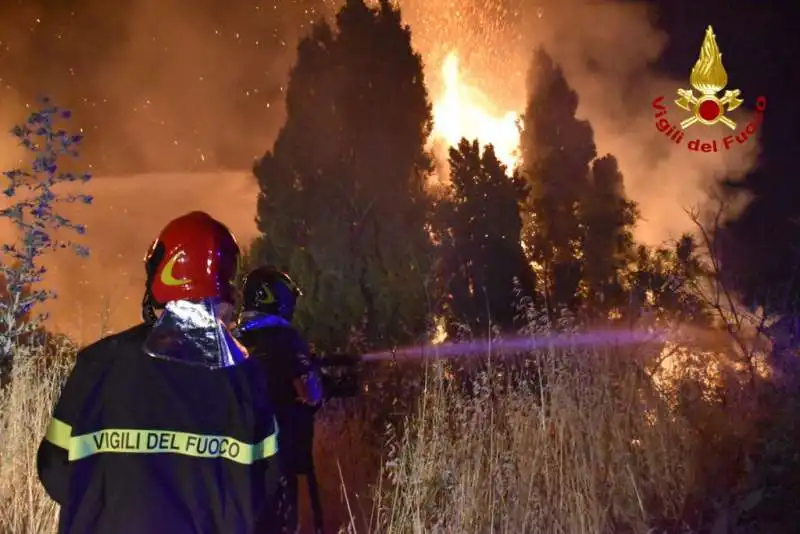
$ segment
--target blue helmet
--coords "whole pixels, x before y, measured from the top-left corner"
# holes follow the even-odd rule
[[[302,292],[289,275],[271,266],[256,268],[248,274],[245,280],[243,292],[243,312],[250,312],[254,311],[282,317],[288,321],[292,320],[297,300]]]

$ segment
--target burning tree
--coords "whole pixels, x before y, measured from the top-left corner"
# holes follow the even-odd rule
[[[579,204],[588,185],[588,168],[596,153],[591,125],[574,117],[578,103],[578,96],[569,86],[560,69],[546,53],[540,50],[535,56],[531,71],[533,91],[524,114],[524,126],[520,141],[524,173],[531,183],[531,194],[526,208],[527,221],[524,238],[533,260],[542,270],[542,287],[548,309],[553,310],[562,304],[574,309],[578,306],[577,296],[582,270],[579,247],[581,230],[578,214]]]
[[[531,193],[524,208],[525,222],[523,238],[532,260],[541,271],[540,286],[551,314],[563,306],[574,312],[581,310],[592,315],[608,310],[622,299],[621,273],[633,256],[632,228],[637,218],[634,204],[626,200],[622,188],[622,178],[615,159],[609,155],[598,159],[591,126],[587,121],[576,119],[578,97],[568,84],[560,68],[545,51],[539,50],[535,55],[531,70],[532,92],[524,116],[520,143],[521,147],[523,174],[529,182]]]
[[[519,296],[532,298],[535,290],[534,276],[520,244],[521,225],[520,203],[527,195],[526,184],[518,174],[508,177],[505,166],[499,161],[491,144],[482,151],[477,140],[472,142],[462,139],[458,146],[450,149],[451,195],[440,202],[436,210],[433,224],[439,243],[442,276],[449,298],[447,303],[450,313],[455,319],[465,321],[478,331],[485,332],[488,325],[493,324],[502,328],[517,327],[517,305]]]
[[[336,17],[336,32],[325,22],[318,23],[310,36],[299,43],[297,61],[292,71],[286,97],[287,119],[273,148],[253,168],[260,185],[257,225],[263,234],[256,248],[261,259],[289,269],[307,293],[297,311],[297,321],[320,347],[341,348],[350,344],[351,329],[360,329],[371,343],[380,345],[400,342],[424,331],[427,311],[426,284],[430,261],[430,242],[424,228],[428,204],[423,179],[431,164],[424,147],[431,128],[431,115],[420,56],[412,49],[410,30],[401,23],[400,12],[383,0],[377,8],[369,8],[360,0],[349,0]]]
[[[594,316],[609,310],[623,308],[627,300],[625,281],[627,267],[633,259],[635,248],[632,229],[639,215],[635,204],[625,198],[623,178],[616,159],[609,154],[592,162],[589,182],[583,195],[580,213],[582,230],[583,270],[583,279],[585,283],[584,307],[589,315]]]

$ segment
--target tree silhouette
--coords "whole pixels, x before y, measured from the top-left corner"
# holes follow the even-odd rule
[[[583,230],[582,244],[583,258],[583,279],[585,283],[584,310],[591,317],[595,319],[611,310],[619,310],[625,306],[627,298],[624,280],[628,264],[634,259],[635,251],[632,229],[638,217],[635,204],[625,198],[623,178],[619,170],[617,161],[612,155],[607,155],[592,162],[590,181],[583,196],[580,213]]]
[[[485,331],[490,323],[505,329],[517,326],[519,296],[533,298],[535,287],[533,273],[520,244],[522,225],[520,203],[527,195],[525,184],[519,175],[507,176],[505,167],[497,158],[491,144],[482,151],[477,140],[470,142],[463,138],[458,146],[450,149],[451,194],[438,204],[432,226],[439,242],[440,272],[448,294],[447,305],[453,318],[468,323],[478,331]]]
[[[325,22],[318,23],[311,35],[299,44],[297,61],[291,73],[286,95],[287,119],[274,146],[253,168],[260,185],[257,224],[263,235],[256,247],[263,259],[289,270],[306,292],[297,311],[297,321],[319,347],[335,349],[349,346],[355,329],[373,346],[404,342],[425,330],[427,306],[425,285],[430,263],[430,240],[424,228],[429,206],[424,190],[424,176],[431,164],[424,148],[432,124],[420,57],[412,50],[410,30],[402,24],[400,12],[383,0],[377,8],[369,8],[360,0],[351,0],[338,12],[335,31]]]
[[[524,211],[526,218],[524,239],[534,261],[541,266],[543,276],[542,285],[547,307],[552,312],[562,304],[575,310],[578,304],[577,294],[581,278],[580,243],[582,235],[578,214],[579,205],[589,185],[589,165],[596,156],[592,129],[588,122],[575,118],[578,102],[577,95],[568,85],[561,70],[544,50],[537,50],[530,71],[531,95],[525,110],[520,144],[523,172],[530,184],[531,192]]]

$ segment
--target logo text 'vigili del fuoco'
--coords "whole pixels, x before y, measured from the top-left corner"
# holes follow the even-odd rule
[[[663,95],[652,101],[656,128],[677,145],[685,145],[689,151],[711,153],[728,150],[735,146],[744,144],[754,136],[763,119],[763,113],[766,107],[766,99],[763,95],[756,99],[756,117],[737,131],[737,123],[725,114],[738,108],[744,102],[740,97],[740,89],[726,90],[721,97],[716,96],[726,87],[728,82],[727,73],[722,64],[722,55],[717,45],[713,30],[710,25],[706,31],[699,58],[691,71],[690,80],[691,85],[699,94],[690,89],[678,89],[675,104],[680,108],[691,113],[678,124],[673,124],[667,116],[668,110]],[[686,130],[696,124],[708,126],[721,123],[731,129],[731,134],[718,139],[697,137],[691,138],[684,144]]]

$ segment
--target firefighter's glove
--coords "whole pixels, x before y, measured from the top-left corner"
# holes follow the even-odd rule
[[[314,407],[319,406],[323,398],[321,379],[316,371],[312,371],[294,380],[294,386],[297,396],[299,402]]]

